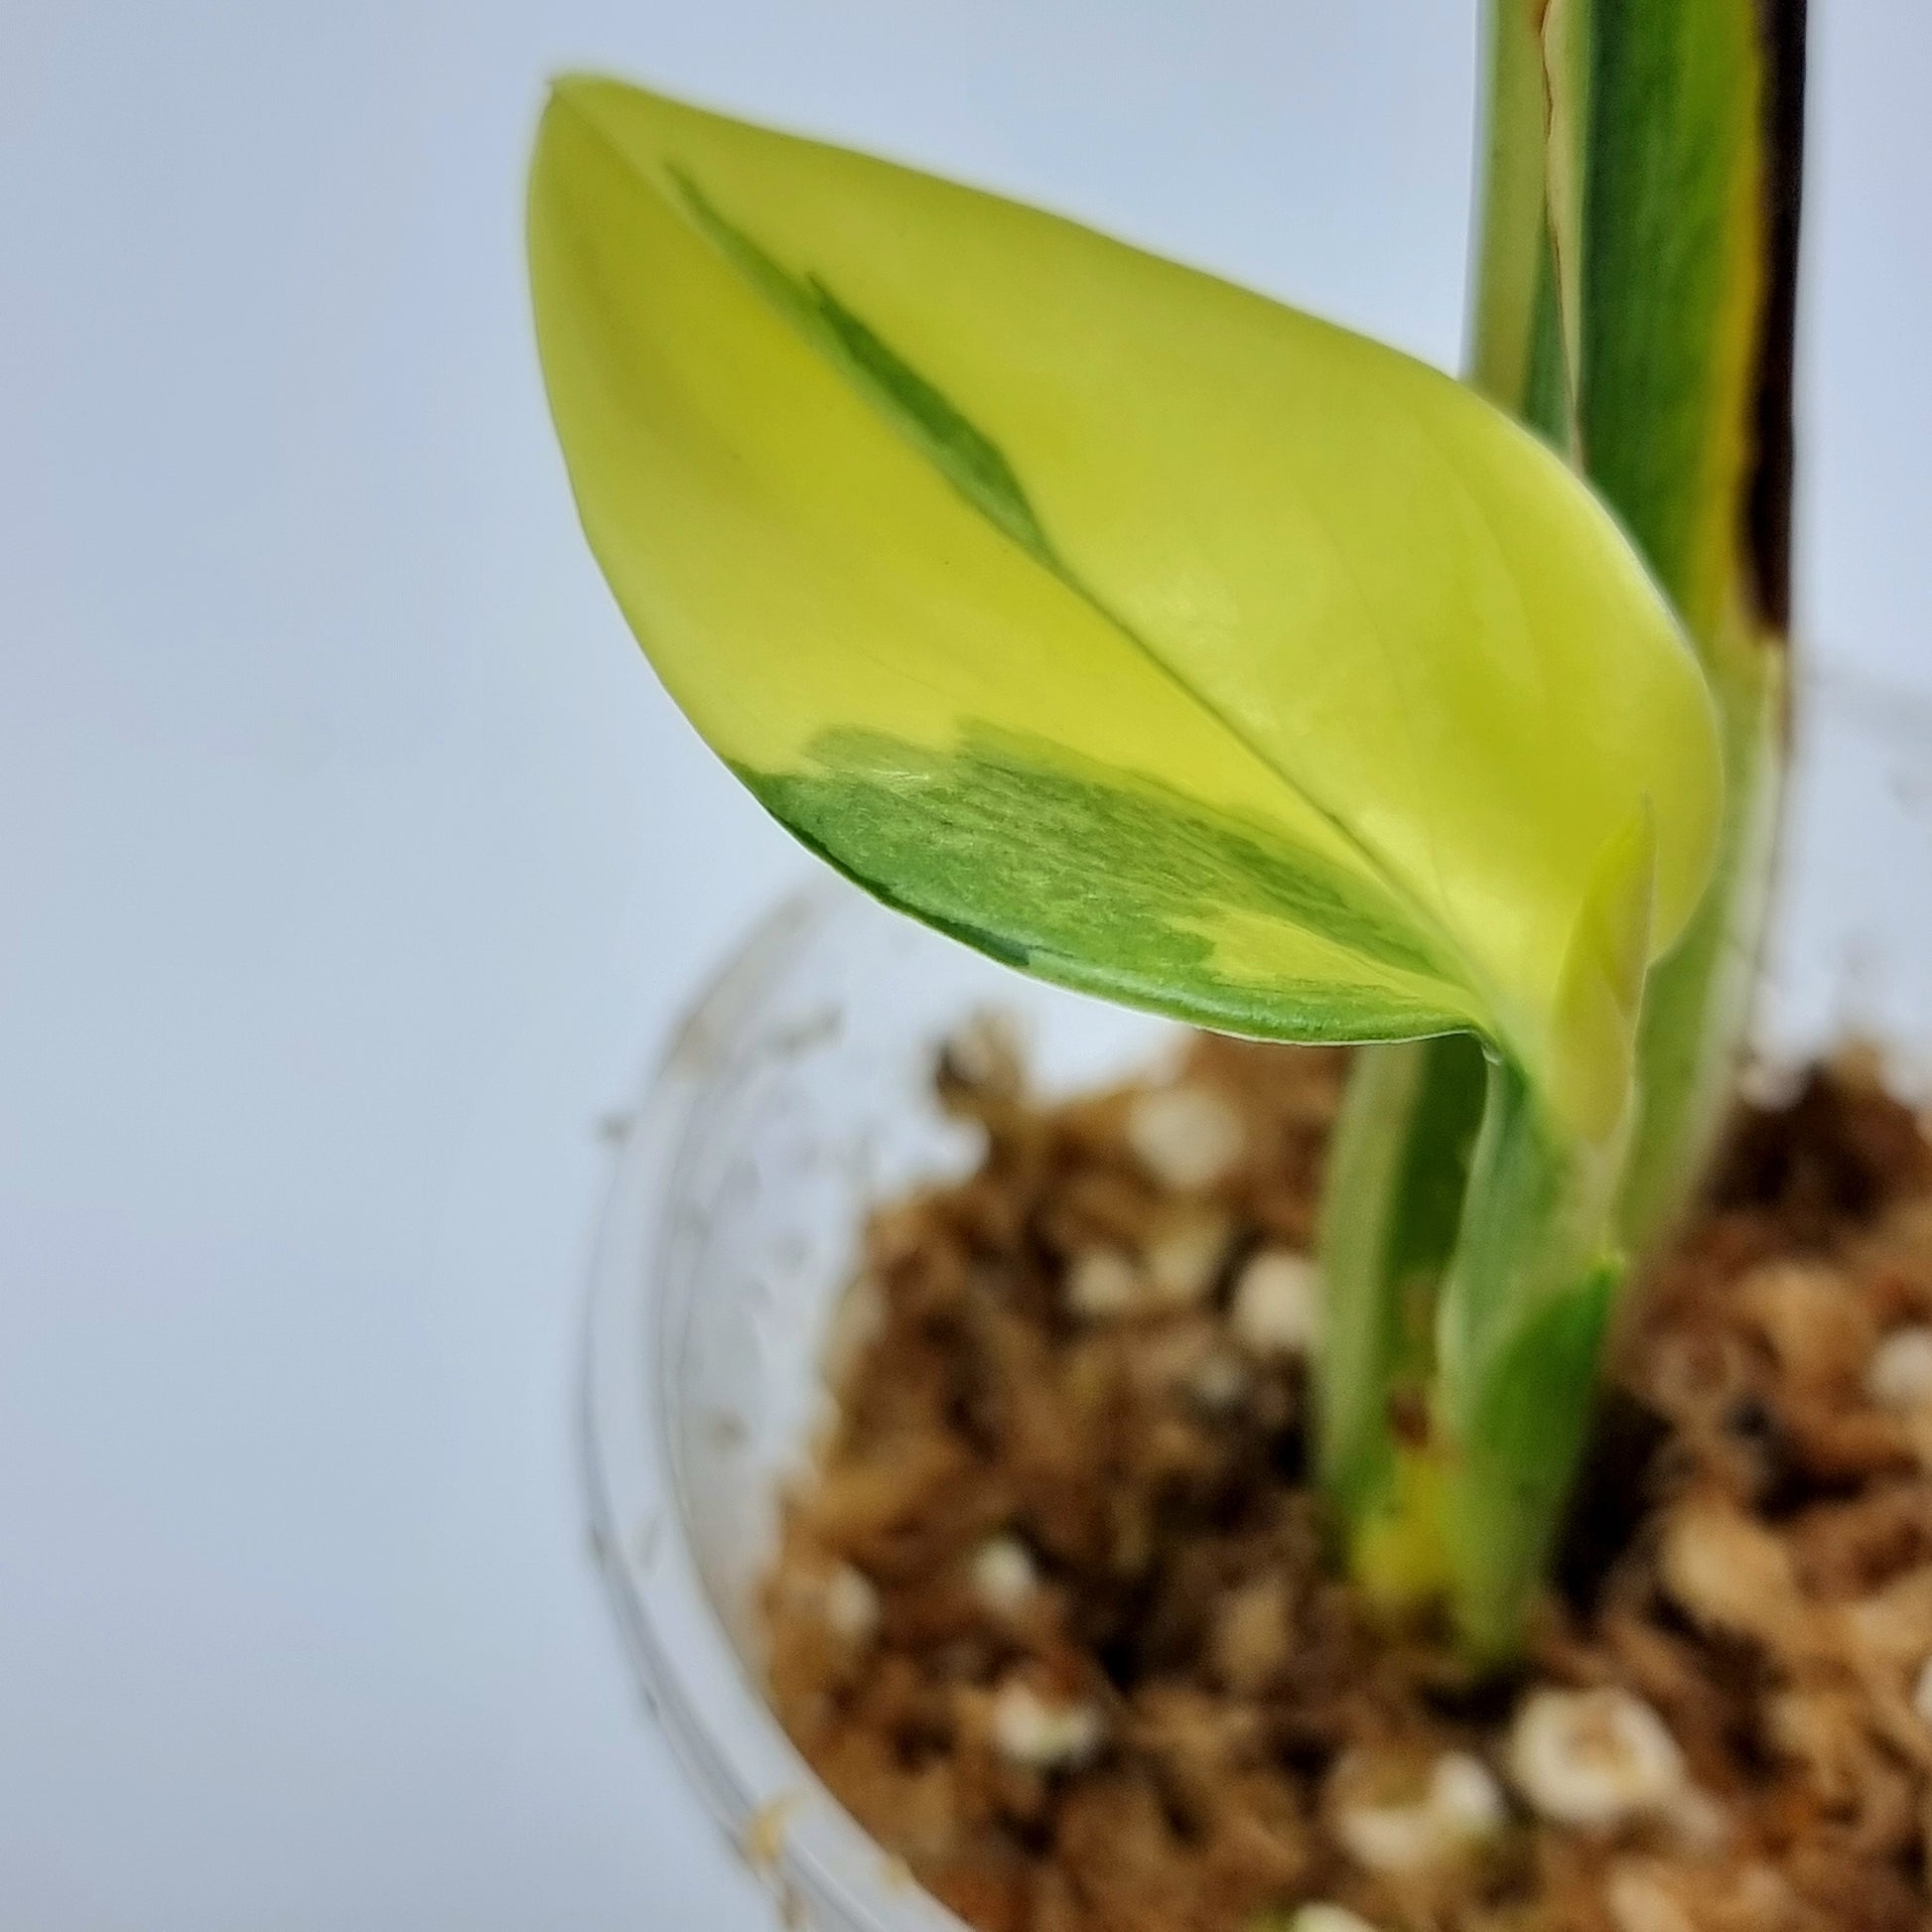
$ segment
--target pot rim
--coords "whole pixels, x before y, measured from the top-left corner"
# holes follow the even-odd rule
[[[685,1773],[738,1855],[771,1887],[788,1924],[797,1907],[835,1932],[968,1932],[962,1921],[926,1893],[831,1794],[786,1735],[706,1590],[684,1532],[677,1451],[669,1429],[678,1342],[665,1299],[637,1285],[667,1279],[666,1250],[681,1238],[675,1207],[690,1127],[722,1042],[738,1037],[772,976],[860,897],[853,889],[828,875],[793,893],[760,920],[678,1023],[620,1146],[595,1246],[584,1341],[580,1444],[594,1551],[641,1694]]]

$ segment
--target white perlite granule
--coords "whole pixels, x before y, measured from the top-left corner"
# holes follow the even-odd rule
[[[1687,1783],[1683,1757],[1675,1740],[1652,1706],[1619,1689],[1580,1691],[1539,1690],[1525,1699],[1512,1727],[1509,1746],[1509,1774],[1523,1798],[1541,1817],[1580,1829],[1611,1830],[1637,1817],[1658,1812],[1682,1795]]]
[[[1127,1120],[1127,1143],[1152,1176],[1174,1191],[1189,1192],[1209,1187],[1228,1173],[1247,1151],[1244,1122],[1229,1101],[1212,1088],[1199,1085],[1179,1085],[1143,1094],[1134,1101]]]
[[[1085,1702],[1049,1702],[1022,1680],[1008,1680],[996,1692],[992,1716],[992,1736],[999,1753],[1013,1763],[1042,1771],[1075,1767],[1090,1760],[1098,1751],[1106,1733],[1099,1710]]]
[[[1414,1874],[1450,1862],[1499,1832],[1507,1818],[1507,1804],[1495,1777],[1480,1760],[1464,1752],[1448,1752],[1436,1759],[1423,1792],[1407,1803],[1350,1802],[1337,1809],[1335,1833],[1349,1853],[1365,1869],[1391,1875]]]
[[[1258,1356],[1305,1356],[1312,1353],[1318,1337],[1320,1315],[1319,1281],[1314,1264],[1307,1257],[1285,1249],[1264,1249],[1245,1264],[1235,1285],[1229,1319],[1233,1332],[1242,1345]]]
[[[1882,1340],[1872,1354],[1865,1376],[1866,1393],[1875,1404],[1896,1413],[1906,1413],[1932,1405],[1932,1327],[1917,1325],[1896,1329]]]
[[[971,1581],[975,1595],[985,1607],[999,1615],[1010,1615],[1022,1608],[1037,1587],[1037,1570],[1030,1551],[1019,1539],[1009,1534],[991,1538],[974,1553],[971,1565]]]

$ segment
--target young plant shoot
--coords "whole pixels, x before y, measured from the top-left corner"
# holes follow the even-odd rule
[[[1641,1258],[1669,1231],[1701,1173],[1730,1089],[1747,1017],[1767,894],[1785,740],[1792,355],[1804,40],[1804,0],[1500,0],[1490,9],[1485,180],[1470,360],[1473,384],[1563,452],[1614,508],[1685,622],[1705,665],[1721,721],[1728,788],[1714,883],[1683,937],[1651,977],[1639,1033],[1635,1108],[1615,1218],[1624,1251]],[[1323,1474],[1362,1559],[1391,1591],[1409,1587],[1430,1523],[1411,1503],[1427,1472],[1389,1434],[1386,1416],[1427,1392],[1439,1338],[1437,1295],[1454,1252],[1469,1162],[1485,1112],[1483,1064],[1464,1039],[1449,1037],[1362,1054],[1331,1161],[1323,1249],[1331,1311],[1321,1419]],[[1526,1583],[1539,1553],[1523,1549]],[[1555,1378],[1555,1359],[1528,1373]]]
[[[1477,1660],[1513,1643],[1580,1442],[1620,1264],[1616,1214],[1633,1121],[1647,974],[1687,933],[1725,834],[1719,714],[1680,621],[1623,529],[1562,455],[1479,394],[1379,345],[1043,213],[855,154],[746,126],[603,79],[560,83],[540,129],[529,202],[531,275],[544,377],[586,532],[625,616],[677,702],[771,813],[877,897],[1028,972],[1213,1028],[1283,1041],[1455,1041],[1444,1084],[1431,1049],[1408,1047],[1378,1073],[1427,1133],[1439,1103],[1481,1119],[1449,1185],[1362,1104],[1343,1125],[1342,1164],[1389,1171],[1362,1198],[1381,1224],[1331,1216],[1330,1244],[1427,1241],[1449,1257],[1423,1308],[1371,1297],[1323,1363],[1323,1399],[1379,1444],[1363,1492],[1335,1482],[1360,1576],[1374,1588],[1444,1594]],[[1391,1354],[1414,1364],[1423,1428],[1401,1449],[1385,1402]],[[1375,1274],[1331,1250],[1332,1280]]]

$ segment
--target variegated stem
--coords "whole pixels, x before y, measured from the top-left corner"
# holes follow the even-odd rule
[[[1500,0],[1488,10],[1491,55],[1470,379],[1581,464],[1620,511],[1693,627],[1722,719],[1728,780],[1723,850],[1714,884],[1684,940],[1651,976],[1639,1044],[1638,1112],[1618,1189],[1616,1224],[1625,1253],[1643,1254],[1681,1211],[1721,1121],[1748,1015],[1768,884],[1783,760],[1791,446],[1790,390],[1804,31],[1802,0]],[[1398,1594],[1428,1571],[1417,1551],[1458,1552],[1465,1571],[1453,1582],[1464,1629],[1479,1648],[1503,1642],[1549,1539],[1575,1450],[1547,1435],[1518,1475],[1551,1480],[1539,1502],[1508,1506],[1512,1397],[1501,1381],[1490,1392],[1502,1409],[1464,1408],[1454,1431],[1462,1494],[1419,1470],[1389,1419],[1415,1413],[1426,1370],[1411,1341],[1449,1266],[1451,1229],[1440,1206],[1472,1168],[1468,1138],[1481,1108],[1468,1055],[1444,1041],[1364,1051],[1332,1157],[1324,1235],[1330,1348],[1322,1367],[1322,1471],[1367,1581]],[[1577,1352],[1587,1324],[1558,1322],[1541,1344],[1525,1331],[1525,1389],[1574,1384],[1568,1416],[1587,1417],[1594,1365]],[[1608,1254],[1582,1279],[1608,1294],[1621,1272]],[[1478,1155],[1467,1209],[1474,1218],[1491,1192]],[[1468,1228],[1459,1270],[1495,1246]],[[1452,1511],[1435,1526],[1403,1518]]]
[[[1705,358],[1715,393],[1701,441],[1709,451],[1707,531],[1672,543],[1648,532],[1627,505],[1663,492],[1639,481],[1688,463],[1687,439],[1660,428],[1647,448],[1641,425],[1663,413],[1640,404],[1646,385],[1683,382],[1688,364],[1643,372],[1626,353],[1623,382],[1597,371],[1586,432],[1601,451],[1591,477],[1624,516],[1688,621],[1718,703],[1727,764],[1725,817],[1716,874],[1690,929],[1653,973],[1640,1051],[1641,1109],[1622,1189],[1618,1223],[1630,1254],[1646,1256],[1674,1225],[1708,1165],[1746,1037],[1774,862],[1787,745],[1793,447],[1792,392],[1803,136],[1806,0],[1760,0],[1725,16],[1744,102],[1725,113],[1679,82],[1676,150],[1722,145],[1728,154],[1731,187],[1723,246],[1707,250],[1725,265],[1722,289],[1694,273],[1693,240],[1684,240],[1668,278],[1644,266],[1642,237],[1604,244],[1597,337],[1606,342],[1661,333],[1693,308],[1689,293],[1704,287]],[[1635,101],[1634,75],[1608,73],[1598,111],[1625,115],[1625,133],[1606,126],[1602,145],[1631,166],[1647,157],[1636,126],[1656,118]],[[1650,300],[1651,330],[1616,321],[1615,292],[1650,278],[1664,285]],[[1613,12],[1656,8],[1662,0],[1618,0]],[[1695,531],[1698,518],[1686,503],[1673,520]],[[1612,472],[1610,452],[1621,448],[1628,468]]]
[[[1493,1061],[1458,1247],[1442,1292],[1437,1409],[1446,1446],[1439,1503],[1452,1616],[1464,1653],[1479,1665],[1500,1661],[1513,1652],[1554,1549],[1562,1511],[1591,1419],[1601,1346],[1623,1266],[1609,1246],[1609,1217],[1622,1142],[1617,1137],[1582,1142],[1559,1128],[1515,1068]]]

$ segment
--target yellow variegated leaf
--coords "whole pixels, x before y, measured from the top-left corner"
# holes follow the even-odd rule
[[[541,130],[529,205],[532,277],[545,379],[588,535],[628,619],[676,699],[777,817],[880,896],[1036,972],[1232,1030],[1279,1037],[1387,1037],[1470,1027],[1543,1069],[1571,941],[1606,845],[1648,808],[1656,828],[1653,947],[1680,931],[1704,883],[1721,788],[1710,705],[1673,620],[1615,525],[1552,455],[1469,391],[1384,347],[1042,213],[849,153],[748,127],[607,81],[560,85]]]

